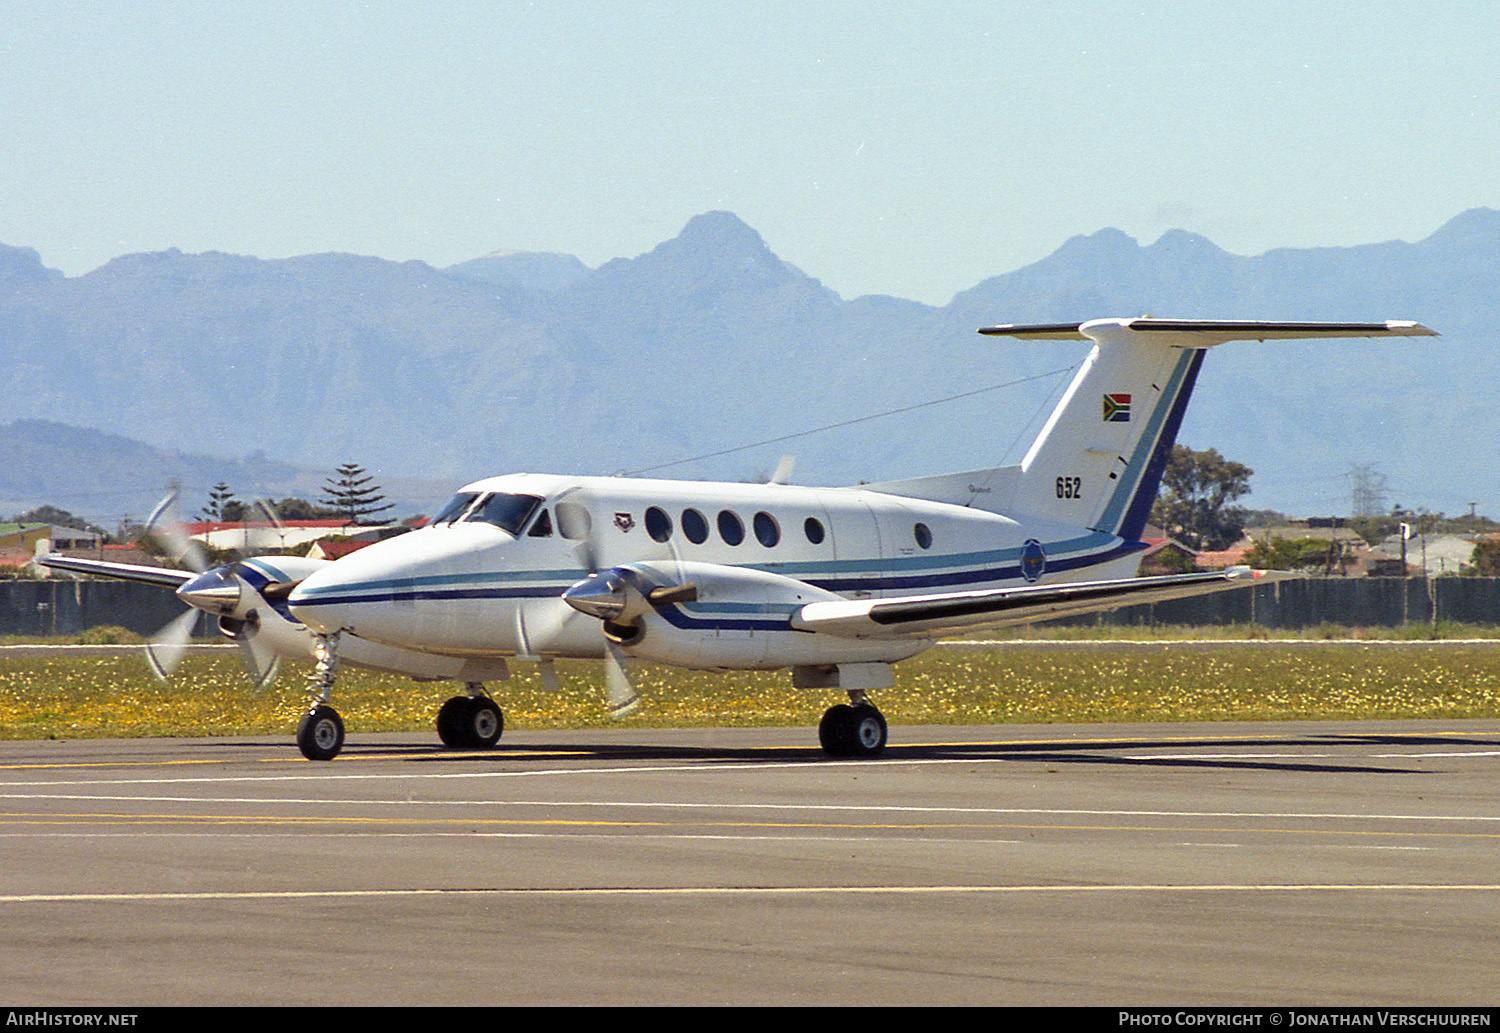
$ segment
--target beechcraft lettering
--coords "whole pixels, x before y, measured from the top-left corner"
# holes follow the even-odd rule
[[[628,665],[639,660],[703,671],[788,669],[796,687],[846,694],[820,721],[819,741],[830,756],[872,756],[885,746],[888,727],[871,694],[895,684],[893,665],[956,633],[1221,590],[1250,581],[1248,569],[1136,578],[1144,543],[1140,538],[1207,349],[1232,340],[1432,335],[1419,323],[1290,323],[1138,319],[986,327],[982,335],[1090,342],[1093,347],[1019,465],[845,488],[794,487],[779,473],[768,485],[511,473],[466,484],[425,527],[330,561],[276,556],[191,571],[47,556],[48,567],[168,585],[192,609],[147,650],[160,674],[175,668],[197,610],[218,616],[220,630],[239,643],[255,681],[267,682],[281,659],[312,661],[311,704],[296,734],[305,757],[330,760],[343,748],[344,726],[331,700],[343,663],[464,685],[437,713],[438,737],[451,748],[491,748],[503,734],[504,717],[485,684],[508,677],[511,663],[536,664],[546,684],[556,686],[559,658],[602,661],[610,713],[624,715],[638,704]]]

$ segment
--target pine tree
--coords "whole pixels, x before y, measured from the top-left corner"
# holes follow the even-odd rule
[[[318,502],[337,510],[349,524],[360,523],[362,518],[394,508],[394,503],[381,504],[384,500],[379,486],[370,484],[373,479],[356,463],[346,463],[336,468],[336,478],[327,478],[323,496]]]
[[[209,490],[209,503],[200,511],[204,519],[210,522],[230,521],[237,518],[229,515],[232,507],[237,514],[243,507],[239,504],[227,483],[221,481]]]

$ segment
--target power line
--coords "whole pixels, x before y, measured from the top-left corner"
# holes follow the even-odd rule
[[[963,399],[1074,371],[1081,363],[1070,366],[1023,378],[964,392],[946,397],[900,407],[751,443],[626,472],[623,476],[632,477],[691,463],[707,460],[859,424],[877,419]]]

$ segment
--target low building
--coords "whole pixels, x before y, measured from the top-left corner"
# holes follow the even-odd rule
[[[1429,577],[1458,574],[1472,562],[1476,538],[1452,534],[1415,535],[1405,542],[1405,562],[1411,573],[1420,576],[1425,573]],[[1391,536],[1370,551],[1382,560],[1391,561],[1399,568],[1402,551],[1402,542],[1399,536]]]
[[[239,522],[202,522],[186,524],[184,529],[188,535],[217,549],[234,550],[242,554],[250,554],[295,548],[307,545],[325,536],[353,534],[363,529],[340,519],[325,520],[285,520],[278,526],[269,523]]]
[[[54,552],[69,549],[98,549],[103,541],[100,533],[44,523],[2,523],[0,527],[0,552],[34,554],[39,541],[49,541]]]
[[[345,540],[328,540],[324,539],[313,543],[307,554],[308,558],[319,559],[336,560],[366,547],[373,543],[369,541],[351,539]]]
[[[1139,572],[1140,576],[1149,576],[1189,572],[1196,568],[1199,555],[1196,551],[1171,537],[1144,537],[1140,539],[1147,544],[1147,549],[1143,552]]]

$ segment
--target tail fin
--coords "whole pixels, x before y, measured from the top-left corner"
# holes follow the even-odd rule
[[[1106,319],[1081,323],[981,328],[980,333],[1032,339],[1093,340],[1094,346],[1022,462],[1012,505],[1030,516],[1088,528],[1136,541],[1143,531],[1207,348],[1229,341],[1328,337],[1433,336],[1433,331],[1413,322],[1331,323],[1163,320],[1146,317],[1132,320]]]

